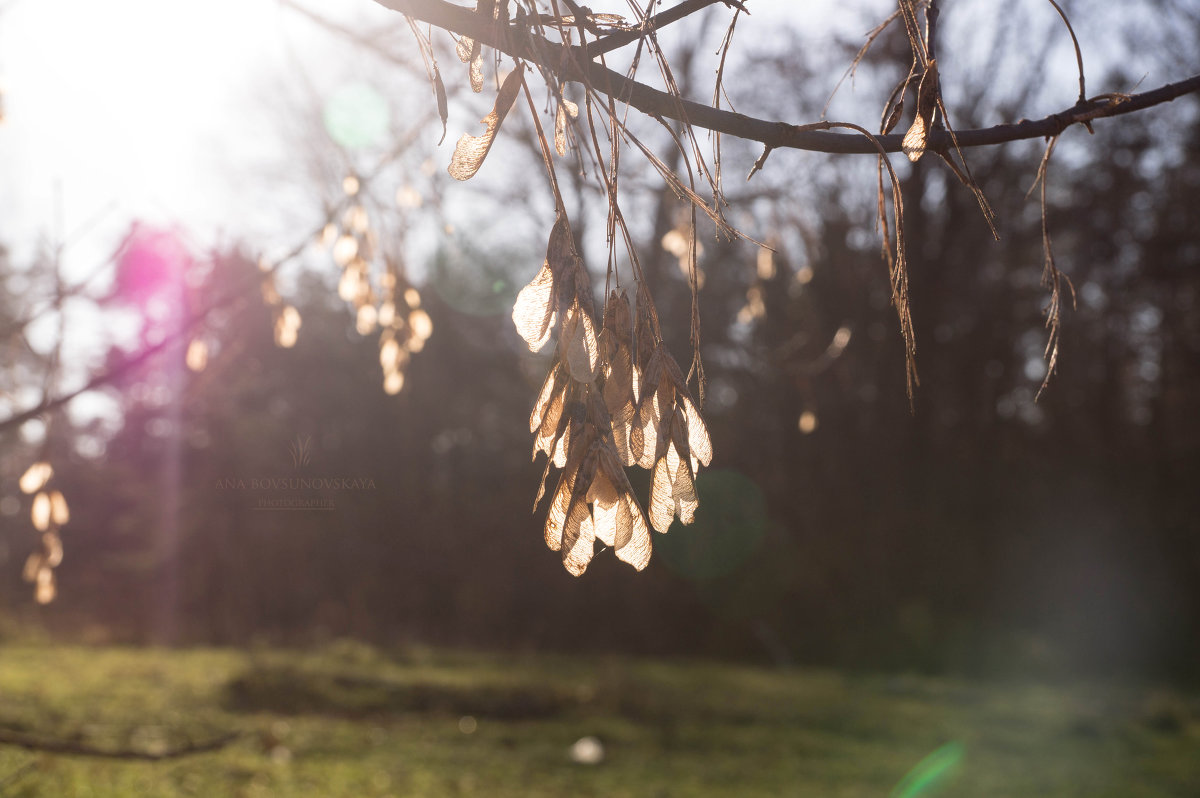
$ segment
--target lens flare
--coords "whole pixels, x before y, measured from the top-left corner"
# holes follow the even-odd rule
[[[145,309],[159,305],[161,314],[173,314],[179,311],[180,294],[185,276],[193,264],[193,259],[183,241],[182,233],[175,229],[158,228],[135,222],[121,245],[116,257],[117,267],[117,294],[126,301],[140,305]]]
[[[965,754],[965,746],[956,740],[940,747],[923,759],[906,774],[888,796],[891,798],[915,798],[933,794],[945,786],[949,779],[958,771]]]
[[[378,145],[385,139],[390,123],[390,112],[386,99],[373,87],[359,82],[341,88],[326,102],[323,112],[323,120],[326,130],[337,143],[348,149],[354,150]]]
[[[699,474],[694,485],[699,499],[699,507],[692,525],[684,527],[676,520],[669,533],[654,540],[656,554],[670,570],[689,579],[708,580],[733,572],[754,554],[765,535],[768,516],[765,497],[758,483],[737,471],[717,469]]]

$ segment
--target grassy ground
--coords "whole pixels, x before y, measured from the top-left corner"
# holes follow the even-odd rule
[[[0,795],[7,796],[661,796],[1185,796],[1200,796],[1200,697],[1177,692],[1088,683],[1061,686],[1002,684],[910,677],[862,677],[815,670],[767,670],[705,664],[420,652],[388,656],[356,643],[339,643],[317,652],[138,649],[0,645],[0,730],[95,747],[157,752],[237,731],[242,735],[219,751],[153,763],[42,753],[0,745]],[[588,765],[571,760],[571,745],[587,735],[603,744],[603,761]]]

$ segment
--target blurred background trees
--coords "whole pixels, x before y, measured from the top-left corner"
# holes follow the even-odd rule
[[[905,395],[904,357],[874,225],[873,162],[780,151],[750,183],[733,185],[759,152],[736,140],[724,141],[731,222],[776,250],[702,234],[700,308],[715,470],[701,475],[697,524],[655,537],[656,557],[642,575],[600,556],[582,580],[566,578],[529,512],[541,464],[528,462],[527,414],[547,361],[527,352],[508,319],[515,290],[535,273],[552,208],[540,190],[540,160],[520,117],[510,118],[476,186],[447,188],[424,73],[400,21],[389,31],[329,32],[378,73],[379,58],[392,64],[375,86],[418,84],[420,91],[386,93],[393,123],[379,145],[340,142],[318,85],[289,112],[285,125],[303,133],[291,158],[297,197],[345,233],[351,207],[369,213],[374,269],[397,268],[432,321],[433,335],[409,359],[398,395],[381,391],[380,337],[338,293],[337,252],[311,247],[272,275],[279,303],[261,302],[262,269],[249,241],[190,255],[186,308],[216,308],[181,334],[194,309],[158,317],[138,310],[141,344],[179,338],[155,357],[123,371],[103,389],[119,407],[117,428],[78,429],[64,413],[42,434],[5,428],[0,526],[0,612],[72,636],[125,641],[306,642],[349,634],[378,642],[694,654],[788,662],[964,671],[1188,673],[1200,640],[1200,423],[1200,238],[1200,122],[1194,97],[1067,136],[1051,165],[1047,213],[1060,268],[1072,279],[1078,304],[1065,315],[1060,366],[1039,402],[1046,339],[1039,207],[1026,196],[1041,157],[1038,142],[969,152],[970,167],[996,210],[1002,240],[993,243],[973,197],[930,158],[902,171],[921,386],[911,413]],[[1048,23],[975,5],[947,16],[942,85],[959,129],[1051,110],[1071,101],[1072,73],[1032,69],[1068,52]],[[860,42],[824,39],[824,50],[780,31],[727,68],[738,111],[809,121]],[[659,180],[630,169],[625,191],[670,348],[686,360],[690,295],[677,244],[688,210]],[[45,447],[72,508],[56,602],[36,608],[19,576],[34,536],[16,479]],[[1151,4],[1154,24],[1126,29],[1110,74],[1090,76],[1095,85],[1132,87],[1145,69],[1171,69],[1194,4]],[[880,39],[844,107],[878,109],[875,95],[908,67],[902,30]],[[603,263],[603,193],[575,174],[564,187],[588,262]],[[713,40],[724,28],[708,19],[674,40],[680,86],[707,86]],[[19,329],[4,341],[4,391],[24,400],[46,367]],[[333,509],[267,510],[260,500],[294,497],[295,489],[253,487],[252,480],[307,478],[370,482],[372,487],[304,489]],[[0,328],[23,318],[12,298],[43,271],[4,260]],[[1083,41],[1112,41],[1107,11],[1085,9],[1075,25]],[[467,130],[482,113],[448,78],[452,126]],[[277,347],[280,303],[292,304],[303,321],[295,346]],[[128,314],[129,291],[94,295],[103,313]],[[202,370],[184,367],[191,340],[209,341]],[[646,124],[646,135],[666,157],[671,141]],[[306,441],[311,460],[298,464],[288,447]],[[850,11],[831,30],[859,30]],[[131,357],[114,346],[110,368]]]

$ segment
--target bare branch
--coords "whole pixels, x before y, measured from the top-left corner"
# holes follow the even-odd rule
[[[531,61],[563,81],[586,82],[595,91],[610,95],[647,114],[687,122],[691,125],[781,148],[844,154],[878,154],[880,146],[886,152],[902,152],[902,135],[877,136],[875,142],[866,141],[863,137],[814,129],[814,125],[797,125],[745,116],[681,98],[630,79],[589,59],[586,52],[574,46],[575,59],[550,60],[546,55],[563,47],[515,26],[499,26],[468,9],[440,0],[375,0],[383,6],[484,43],[510,55]],[[987,146],[1056,135],[1071,125],[1136,112],[1200,90],[1200,75],[1138,94],[1090,100],[1044,118],[956,132],[957,147]],[[955,143],[947,131],[930,131],[926,149],[937,152],[952,148]]]

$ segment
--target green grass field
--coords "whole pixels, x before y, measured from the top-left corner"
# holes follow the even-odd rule
[[[1088,682],[1053,686],[894,676],[855,676],[820,670],[773,670],[695,663],[410,651],[394,656],[345,641],[314,652],[98,648],[0,644],[0,731],[94,748],[160,752],[238,732],[238,738],[218,751],[154,762],[107,759],[0,746],[0,795],[7,796],[762,796],[1200,796],[1200,697],[1183,692]],[[593,765],[572,761],[571,746],[586,735],[602,741],[603,760]]]

